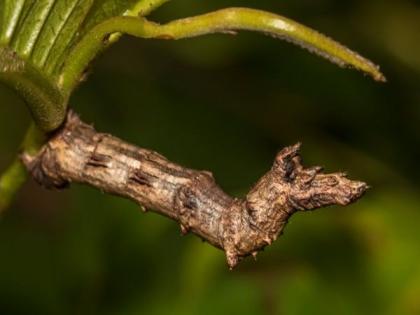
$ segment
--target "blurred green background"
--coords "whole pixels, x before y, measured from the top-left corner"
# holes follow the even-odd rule
[[[281,0],[252,1],[214,0],[210,1],[174,0],[152,15],[156,21],[165,21],[228,6],[248,6],[268,10],[288,16],[326,33],[380,64],[389,81],[381,85],[354,71],[345,71],[294,46],[253,33],[242,33],[236,37],[221,35],[176,42],[125,38],[98,59],[91,77],[77,92],[71,102],[85,121],[94,123],[98,130],[109,132],[138,145],[153,149],[187,167],[211,170],[222,187],[232,195],[242,196],[270,166],[277,150],[298,141],[303,141],[302,154],[307,165],[324,165],[327,171],[347,170],[352,178],[365,180],[373,187],[361,201],[347,208],[334,207],[294,216],[285,231],[285,235],[259,255],[257,263],[248,259],[232,272],[228,271],[223,253],[193,236],[180,237],[178,224],[152,213],[142,214],[133,203],[77,185],[64,192],[48,192],[29,182],[0,222],[0,314],[186,314],[420,314],[420,105],[420,0]],[[0,86],[0,168],[4,168],[12,159],[29,120],[25,107],[11,91]]]

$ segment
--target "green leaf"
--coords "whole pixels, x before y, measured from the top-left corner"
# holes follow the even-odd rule
[[[65,110],[71,90],[65,90],[57,84],[62,68],[70,54],[73,46],[79,42],[92,28],[106,20],[118,16],[128,15],[146,14],[157,5],[166,1],[136,0],[1,0],[0,8],[0,80],[17,90],[29,106],[36,122],[46,131],[55,129],[63,120],[65,116]]]

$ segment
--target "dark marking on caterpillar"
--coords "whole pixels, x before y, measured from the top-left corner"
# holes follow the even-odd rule
[[[129,178],[129,180],[139,185],[150,187],[152,187],[153,186],[149,178],[149,177],[142,173],[138,170],[137,170],[133,172]]]
[[[113,159],[110,156],[102,154],[97,153],[93,153],[86,165],[88,166],[97,167],[101,167],[106,168],[108,167],[108,163]]]

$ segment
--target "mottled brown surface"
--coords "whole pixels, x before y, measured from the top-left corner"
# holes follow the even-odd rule
[[[47,188],[64,188],[72,182],[87,184],[106,192],[134,200],[144,209],[149,209],[173,219],[179,222],[183,233],[191,231],[215,246],[225,250],[229,267],[233,268],[241,258],[256,253],[274,241],[282,231],[290,216],[298,210],[310,210],[335,204],[346,205],[361,197],[368,187],[365,183],[350,180],[342,173],[323,174],[320,167],[303,168],[298,152],[300,144],[284,148],[278,153],[272,167],[255,185],[244,199],[235,199],[226,194],[217,186],[211,173],[184,168],[169,161],[158,153],[131,145],[113,136],[95,131],[93,127],[81,122],[77,115],[70,113],[66,124],[44,147],[37,156],[33,157],[24,154],[23,159],[34,178],[39,184]]]

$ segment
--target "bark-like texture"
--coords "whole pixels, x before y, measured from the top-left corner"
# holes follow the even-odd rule
[[[144,209],[150,209],[173,219],[179,222],[183,233],[190,231],[217,247],[225,250],[229,267],[233,268],[241,258],[256,253],[273,242],[282,231],[291,215],[298,210],[310,210],[335,204],[346,205],[361,197],[367,188],[366,183],[348,180],[343,173],[323,174],[320,167],[303,168],[299,154],[299,144],[285,148],[278,153],[272,167],[256,184],[244,199],[231,198],[217,186],[211,173],[184,168],[169,161],[158,153],[131,145],[113,136],[95,131],[93,127],[81,122],[77,115],[70,113],[65,125],[43,148],[37,156],[23,155],[24,162],[37,182],[47,188],[63,188],[72,182],[87,184],[109,193],[132,199]]]

